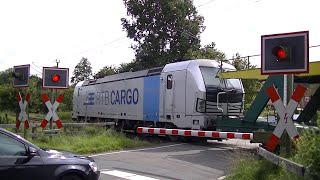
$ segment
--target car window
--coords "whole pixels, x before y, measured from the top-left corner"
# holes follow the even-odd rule
[[[26,148],[24,144],[15,139],[4,134],[1,134],[0,132],[0,159],[2,155],[3,156],[26,156],[27,154]]]

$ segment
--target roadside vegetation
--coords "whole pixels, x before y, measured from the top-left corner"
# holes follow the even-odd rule
[[[310,131],[303,131],[297,144],[291,156],[286,158],[291,160],[306,167],[309,167],[310,172],[309,177],[304,178],[287,171],[283,166],[277,166],[266,160],[257,156],[259,155],[253,154],[239,153],[239,155],[235,158],[233,167],[229,176],[225,179],[232,180],[254,180],[258,179],[269,180],[279,179],[284,180],[312,179],[320,179],[320,138],[319,131],[312,130]],[[318,111],[318,128],[320,128],[320,115]]]
[[[78,128],[70,129],[66,129],[58,135],[54,136],[50,139],[49,137],[43,136],[35,140],[29,140],[34,144],[42,148],[49,149],[63,150],[81,154],[90,154],[110,151],[119,150],[144,146],[151,144],[146,141],[142,141],[137,138],[127,138],[124,134],[110,130],[105,130],[104,128],[88,127],[80,131]]]

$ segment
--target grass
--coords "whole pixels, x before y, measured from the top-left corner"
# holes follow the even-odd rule
[[[282,167],[279,167],[266,160],[262,159],[257,159],[259,158],[255,155],[250,155],[246,154],[239,157],[234,160],[234,164],[232,169],[230,173],[231,174],[227,176],[226,180],[278,180],[276,179],[283,180],[297,180],[302,179],[302,178],[290,172],[289,172]]]
[[[114,132],[110,130],[104,130],[96,128],[85,128],[85,132],[76,132],[66,131],[54,137],[50,140],[49,138],[44,136],[36,140],[29,140],[34,144],[42,148],[47,148],[52,149],[63,150],[77,153],[82,154],[88,154],[104,152],[118,150],[120,150],[137,147],[149,145],[151,143],[144,141],[142,141],[137,138],[131,139],[120,133]]]

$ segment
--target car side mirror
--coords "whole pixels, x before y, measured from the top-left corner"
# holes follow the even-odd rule
[[[31,147],[29,147],[28,150],[28,157],[31,158],[37,155],[38,155],[37,150],[35,148]]]

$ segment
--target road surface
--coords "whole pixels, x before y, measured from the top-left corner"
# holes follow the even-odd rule
[[[249,149],[253,149],[258,146],[255,144],[251,144],[247,141],[237,140],[230,140],[221,142],[213,141],[208,144],[164,143],[151,147],[140,149],[115,152],[92,155],[101,171],[102,175],[101,180],[114,179],[145,180],[189,180],[223,179],[230,169],[233,161],[241,154],[245,152]]]

